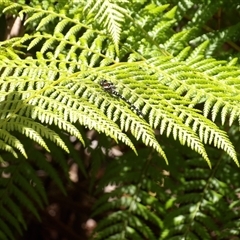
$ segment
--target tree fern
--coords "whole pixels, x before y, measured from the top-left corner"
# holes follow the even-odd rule
[[[83,146],[89,147],[89,142],[86,138],[84,128],[96,130],[100,134],[125,144],[133,150],[107,164],[105,174],[97,188],[101,196],[96,203],[94,215],[109,215],[99,222],[94,238],[101,239],[177,239],[183,237],[187,239],[211,239],[212,234],[221,237],[218,228],[224,224],[216,222],[217,217],[226,213],[223,206],[230,210],[226,217],[229,224],[224,230],[226,236],[231,231],[238,234],[238,223],[233,222],[236,216],[235,209],[239,203],[234,194],[231,206],[226,204],[230,191],[224,192],[226,185],[220,173],[224,173],[222,161],[213,162],[212,146],[223,150],[239,165],[234,147],[227,134],[218,124],[218,117],[221,116],[221,124],[227,122],[232,126],[239,117],[238,80],[240,71],[237,62],[207,58],[211,53],[211,49],[219,47],[222,42],[216,37],[214,43],[207,41],[200,44],[199,26],[206,22],[218,7],[218,3],[210,4],[209,13],[200,18],[199,11],[194,12],[191,19],[179,33],[173,30],[176,24],[174,13],[180,21],[183,12],[193,8],[195,1],[179,1],[180,10],[167,4],[159,6],[157,1],[142,3],[138,1],[120,1],[113,3],[111,1],[67,2],[26,5],[9,1],[0,1],[4,14],[17,14],[25,20],[26,32],[23,37],[14,38],[0,43],[0,148],[3,153],[1,157],[5,165],[1,169],[2,177],[0,183],[3,188],[0,200],[3,218],[21,234],[26,224],[23,218],[23,210],[10,200],[12,196],[19,201],[21,205],[38,218],[37,205],[42,208],[46,198],[40,179],[34,175],[34,166],[47,172],[61,190],[65,192],[62,180],[52,164],[56,160],[67,179],[69,169],[61,149],[67,153],[74,154],[75,150],[71,146],[69,136],[75,136]],[[182,144],[200,154],[183,157],[177,150],[174,157],[167,146],[175,143],[180,150]],[[0,221],[0,235],[7,239],[15,239],[9,227],[4,221]],[[115,87],[118,95],[105,91],[100,84],[104,80]],[[187,159],[182,166],[183,172],[172,174],[179,159]],[[107,194],[100,191],[110,184],[114,184],[115,190]],[[75,160],[86,177],[87,175],[83,163],[74,155]],[[39,148],[39,155],[35,157],[29,147]],[[224,157],[227,167],[233,168],[229,159]],[[176,179],[179,186],[174,190],[172,180]],[[47,162],[48,153],[57,154]],[[201,161],[199,155],[206,160],[211,170],[207,168],[205,162]],[[139,141],[146,146],[143,150],[138,148]],[[219,209],[212,208],[212,204],[219,204]],[[189,43],[197,46],[193,51]],[[217,191],[220,183],[222,192]],[[239,29],[237,24],[232,31]],[[159,136],[165,139],[164,144]],[[193,29],[193,23],[198,23]]]

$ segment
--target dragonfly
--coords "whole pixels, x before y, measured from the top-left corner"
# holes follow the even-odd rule
[[[124,101],[129,104],[131,109],[136,111],[137,114],[143,117],[144,117],[144,114],[134,105],[127,99],[119,93],[116,89],[116,88],[112,82],[106,80],[102,80],[100,83],[100,84],[105,91],[114,96],[118,97]]]

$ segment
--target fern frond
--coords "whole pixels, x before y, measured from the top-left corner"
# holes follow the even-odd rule
[[[101,221],[100,222],[96,230],[96,239],[110,239],[121,235],[124,239],[133,239],[137,236],[140,239],[159,239],[152,231],[151,224],[158,228],[163,227],[160,216],[164,211],[163,206],[157,201],[156,197],[152,196],[148,191],[154,191],[161,192],[161,187],[150,180],[146,179],[149,173],[156,169],[151,165],[152,161],[146,164],[145,159],[146,152],[141,151],[141,157],[137,157],[134,161],[128,161],[134,156],[128,155],[130,156],[123,157],[116,161],[112,161],[109,166],[112,171],[106,171],[106,179],[100,181],[98,190],[103,189],[106,183],[113,185],[117,188],[109,193],[105,193],[97,202],[95,206],[94,216],[102,213],[112,212]],[[127,183],[137,182],[138,185],[127,184]],[[143,223],[147,227],[141,228],[141,227]],[[123,205],[125,209],[121,209]],[[135,161],[138,162],[137,166]]]
[[[210,143],[213,141],[216,146],[226,150],[235,161],[237,163],[235,152],[233,147],[226,137],[218,130],[216,126],[188,107],[186,101],[178,95],[179,94],[183,94],[194,102],[204,96],[204,92],[200,95],[201,91],[196,92],[196,88],[190,89],[192,81],[195,85],[196,74],[192,74],[192,68],[181,63],[180,65],[169,57],[152,58],[146,63],[142,63],[143,67],[139,69],[138,63],[129,65],[120,64],[104,70],[104,72],[100,69],[99,73],[95,72],[99,78],[104,78],[109,79],[109,71],[116,76],[109,80],[113,80],[117,78],[125,83],[119,86],[124,89],[123,96],[129,98],[129,102],[134,102],[141,111],[149,116],[149,123],[151,127],[161,126],[161,134],[168,125],[166,133],[168,135],[172,133],[175,139],[178,138],[184,145],[187,139],[187,145],[202,155],[210,166],[210,162],[200,140]],[[77,83],[82,78],[86,75],[84,72],[79,75],[73,74],[72,82],[75,83],[74,89],[78,88],[78,91],[73,90],[72,87],[68,90],[64,87],[66,81],[65,74],[61,73],[60,78],[56,81],[52,82],[55,90],[48,90],[45,92],[47,99],[42,98],[39,103],[36,97],[37,91],[27,101],[32,105],[39,105],[34,108],[34,113],[28,114],[30,116],[37,117],[43,123],[52,123],[54,118],[57,119],[59,127],[67,131],[72,134],[78,133],[67,121],[76,122],[78,118],[82,124],[86,124],[91,128],[94,126],[98,131],[102,131],[102,127],[98,128],[93,119],[99,118],[97,113],[99,110],[94,108],[82,98],[81,103],[85,102],[86,106],[79,108],[80,104],[75,96],[70,96],[73,94],[91,99],[99,99],[98,103],[102,102],[104,99],[98,97],[98,91],[88,90],[88,85],[84,85],[84,81],[81,80],[82,85]],[[160,152],[162,156],[166,159],[165,155],[159,146],[155,141],[150,128],[147,135],[143,132],[144,128],[137,132],[132,130],[138,126],[134,123],[132,118],[126,119],[123,114],[120,120],[126,130],[130,127],[131,130],[137,139],[141,136],[144,142],[148,145],[152,146]],[[59,74],[56,66],[51,62],[51,71],[47,65],[41,69],[35,67],[34,75],[39,77],[43,74],[51,74],[53,79]],[[205,63],[206,68],[200,68],[197,79],[203,79],[197,83],[199,84],[207,82],[201,75],[201,71],[207,72],[210,67],[218,66],[223,63],[212,60]],[[109,136],[115,136],[115,140],[120,139],[124,141],[133,148],[130,142],[124,137],[116,137],[123,135],[116,132],[110,132],[105,130]],[[84,112],[92,112],[92,123],[90,120],[91,113],[88,117],[88,120],[84,120],[84,115],[79,115],[82,108]],[[113,117],[111,109],[107,116],[111,119],[117,119],[121,111],[117,111]],[[43,110],[47,104],[50,109],[58,109],[57,113]],[[127,88],[127,84],[132,85],[133,89],[143,89],[138,93]],[[156,74],[149,79],[149,75],[146,75],[145,69]],[[154,91],[148,89],[148,86],[156,86]],[[14,65],[13,66],[16,75],[20,73]],[[12,72],[4,70],[5,77]],[[190,113],[191,117],[187,119],[187,127],[184,121]],[[21,115],[26,111],[29,112],[30,109],[26,110],[23,107]],[[67,110],[68,106],[76,106],[71,110]],[[170,88],[177,90],[177,94],[169,89]],[[212,100],[208,100],[205,105],[212,103]],[[39,89],[39,93],[44,93],[44,89]],[[200,139],[196,135],[195,131],[199,132]],[[60,115],[64,116],[64,121],[59,118]],[[134,77],[135,73],[138,78],[135,82]],[[219,109],[215,106],[215,113]],[[186,78],[187,85],[183,83]],[[62,81],[61,86],[56,85]],[[3,67],[7,64],[3,61]],[[61,61],[61,67],[65,61]],[[193,126],[193,132],[189,126]],[[48,65],[48,60],[44,62]],[[192,63],[195,68],[199,68]],[[228,67],[230,72],[232,67]],[[108,108],[105,104],[103,108]],[[176,72],[177,67],[180,71]],[[83,140],[78,134],[79,139]],[[225,70],[227,67],[221,67]],[[173,99],[168,102],[169,98]],[[131,74],[127,74],[128,70]],[[30,100],[34,97],[34,101]],[[26,84],[26,79],[23,83]],[[159,77],[161,80],[159,84]]]
[[[16,148],[17,149],[27,158],[27,156],[23,146],[21,142],[14,136],[5,130],[3,129],[1,129],[0,132],[0,138],[4,139],[2,140],[0,140],[0,148],[6,151],[8,151],[12,153],[16,158],[18,156],[12,147]]]
[[[226,200],[231,194],[231,199],[236,199],[237,197],[227,185],[224,180],[228,174],[227,173],[231,167],[220,159],[217,166],[215,164],[215,169],[209,173],[199,159],[190,159],[184,162],[187,165],[183,167],[184,170],[177,178],[176,175],[165,179],[165,185],[164,189],[167,189],[171,186],[175,186],[174,192],[182,193],[173,197],[174,193],[172,191],[171,196],[172,200],[169,203],[163,223],[164,224],[170,227],[161,233],[161,239],[172,239],[184,237],[194,239],[200,238],[205,239],[212,239],[213,232],[218,239],[222,234],[222,230],[225,229],[225,223],[231,221],[224,219],[218,220],[220,215],[230,219],[235,217],[239,218],[234,214],[235,212],[229,205]],[[232,234],[236,228],[237,224],[230,224],[229,226],[232,231]],[[226,171],[222,169],[227,168]],[[226,226],[226,233],[228,230]],[[223,226],[220,229],[219,226]]]
[[[108,30],[113,40],[117,55],[119,52],[119,43],[121,31],[122,26],[121,25],[124,19],[124,15],[128,14],[127,13],[127,10],[116,3],[112,3],[111,1],[101,0],[103,1],[95,1],[94,5],[92,6],[91,6],[94,1],[89,1],[85,7],[85,11],[86,10],[91,7],[91,10],[87,13],[91,15],[94,11],[98,11],[95,17],[95,20],[99,20],[100,24],[104,22],[104,25]],[[122,0],[118,2],[121,2],[128,3],[128,0]]]
[[[20,157],[19,161],[11,162],[11,156],[7,162],[0,169],[1,178],[0,181],[0,185],[4,187],[8,186],[8,188],[1,188],[0,201],[1,210],[0,212],[1,218],[6,222],[5,226],[2,221],[0,224],[1,228],[7,236],[7,239],[15,239],[11,233],[10,235],[7,225],[14,227],[22,235],[22,227],[26,228],[26,223],[23,217],[23,207],[27,209],[37,217],[39,217],[35,204],[38,204],[40,208],[43,208],[43,201],[46,202],[46,195],[41,182],[39,180],[35,175],[34,169]],[[15,204],[17,200],[18,204]]]

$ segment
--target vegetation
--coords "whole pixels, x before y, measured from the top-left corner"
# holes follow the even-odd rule
[[[7,30],[1,35],[0,50],[0,174],[0,239],[120,239],[172,240],[179,239],[239,239],[240,233],[240,179],[238,158],[239,154],[240,84],[239,48],[240,30],[238,1],[154,0],[94,0],[88,1],[72,0],[16,1],[0,0],[1,17],[0,21],[1,29]],[[16,32],[16,22],[20,23]]]

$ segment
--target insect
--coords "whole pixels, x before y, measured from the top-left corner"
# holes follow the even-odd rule
[[[111,94],[115,95],[115,91],[117,93],[115,89],[115,85],[114,87],[113,83],[109,82],[106,80],[102,80],[100,83],[101,87],[102,86],[105,91]]]
[[[114,96],[118,97],[124,101],[129,104],[131,109],[136,111],[138,115],[142,116],[143,117],[144,117],[143,113],[127,99],[118,92],[117,93],[116,88],[113,83],[110,82],[106,80],[102,80],[100,83],[100,84],[104,90],[110,94],[112,94]]]

